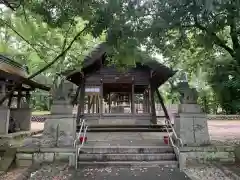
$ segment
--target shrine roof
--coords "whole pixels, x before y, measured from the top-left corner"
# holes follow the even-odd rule
[[[26,66],[22,66],[22,65],[14,61],[6,56],[0,55],[0,80],[4,81],[7,86],[10,87],[19,82],[22,82],[22,86],[21,89],[24,89],[33,90],[36,88],[47,91],[51,90],[50,89],[50,88],[42,84],[36,82],[27,78],[28,75],[27,68]]]
[[[152,80],[156,87],[158,87],[163,84],[177,72],[173,70],[162,64],[155,59],[144,53],[139,51],[139,54],[141,54],[138,59],[136,65],[138,67],[142,67],[149,70],[149,71],[153,70],[153,75]],[[102,59],[106,54],[107,44],[105,43],[101,43],[95,48],[91,51],[89,55],[87,55],[84,59],[82,67],[82,70],[76,69],[69,70],[64,72],[63,75],[65,75],[67,80],[68,80],[78,85],[79,85],[81,77],[81,73],[87,74],[91,73],[94,69],[95,68],[92,68],[94,64]]]

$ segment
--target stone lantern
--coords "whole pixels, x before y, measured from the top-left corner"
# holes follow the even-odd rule
[[[196,146],[205,145],[210,143],[210,141],[207,122],[207,115],[202,112],[201,108],[197,103],[197,93],[196,89],[190,87],[187,81],[187,78],[183,78],[185,79],[181,79],[177,87],[178,87],[179,91],[181,95],[180,103],[178,109],[178,115],[176,119],[175,117],[174,127],[177,134],[182,140],[184,145],[187,146]]]

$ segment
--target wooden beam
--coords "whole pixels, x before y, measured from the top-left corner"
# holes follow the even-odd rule
[[[149,113],[150,113],[149,102],[150,101],[149,98],[149,92],[150,88],[149,87],[147,92],[145,92],[146,98],[146,112]]]
[[[96,113],[99,113],[99,96],[97,95],[95,95],[95,100],[96,98],[95,102],[96,100]]]
[[[91,96],[88,95],[88,104],[87,109],[88,107],[88,112],[90,115],[91,103]]]
[[[166,118],[169,119],[170,119],[167,109],[164,103],[164,101],[158,89],[156,89],[156,92],[160,103],[162,107]]]
[[[9,97],[8,102],[8,106],[10,109],[11,105],[13,96],[13,94]]]
[[[100,93],[100,120],[102,118],[103,110],[103,80],[101,79]]]
[[[21,108],[21,101],[22,97],[20,89],[18,92],[17,99],[17,108]]]
[[[81,86],[80,92],[80,96],[78,104],[77,119],[77,125],[79,125],[81,117],[82,118],[84,114],[84,106],[85,90],[85,80],[83,76],[82,79],[80,86]]]
[[[152,119],[151,119],[153,124],[157,124],[156,110],[155,105],[154,93],[154,89],[152,83],[152,82],[150,79],[150,92],[149,90],[150,94],[150,101],[151,109]],[[151,77],[152,79],[152,71],[151,73]]]
[[[155,105],[154,90],[151,86],[151,91],[150,89],[151,93],[151,98],[150,96],[151,102],[151,107],[152,119],[152,123],[155,124],[157,123],[156,110]]]
[[[29,91],[27,91],[26,94],[26,101],[29,105],[30,103],[30,98],[31,96]]]
[[[135,90],[134,87],[135,89],[134,78],[132,78],[132,87],[131,100],[132,114],[135,115],[135,92],[134,94]]]
[[[95,95],[92,95],[92,106],[91,104],[92,108],[92,112],[94,115],[95,111],[95,104],[96,106],[95,99]]]
[[[109,97],[108,101],[109,107],[109,114],[111,110],[111,93],[109,91]]]
[[[72,105],[75,106],[73,105],[78,104],[78,97],[80,93],[80,90],[81,86],[78,86],[76,93],[72,101]]]
[[[89,106],[90,110],[90,113],[94,113],[93,109],[95,108],[93,108],[94,104],[94,95],[90,95],[90,102]]]

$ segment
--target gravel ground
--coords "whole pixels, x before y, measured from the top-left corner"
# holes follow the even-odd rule
[[[10,170],[6,173],[1,174],[0,172],[0,180],[14,180],[18,178],[26,169],[27,168],[14,168],[16,169],[12,169]]]
[[[74,169],[69,169],[69,168],[66,164],[62,163],[57,163],[59,164],[53,163],[55,164],[44,165],[40,166],[42,167],[36,171],[31,173],[30,178],[27,180],[41,180],[39,179],[46,180],[70,180],[72,176],[73,172],[74,174]]]
[[[188,168],[183,171],[187,174],[180,173],[177,169],[156,167],[154,168],[140,168],[136,167],[132,168],[126,167],[127,168],[107,167],[89,167],[81,168],[77,171],[69,167],[63,163],[53,164],[47,164],[43,165],[37,170],[31,173],[29,180],[76,180],[80,179],[85,180],[123,180],[147,180],[145,179],[154,180],[207,180],[236,180],[236,178],[233,178],[225,174],[219,169],[213,165],[201,165]],[[0,175],[0,180],[15,180],[19,175],[25,171],[25,169],[15,169],[1,176]]]
[[[150,167],[113,167],[109,166],[105,167],[96,167],[98,166],[90,167],[81,167],[76,171],[70,167],[69,169],[67,165],[61,164],[53,164],[51,165],[45,165],[35,172],[33,172],[28,180],[37,180],[41,179],[46,180],[52,179],[53,180],[80,180],[78,179],[87,180],[147,180],[145,179],[154,180],[190,180],[186,174],[180,171],[176,168]]]
[[[184,170],[185,173],[193,180],[237,180],[231,177],[225,174],[218,168],[213,165],[198,165],[200,166],[191,167]]]

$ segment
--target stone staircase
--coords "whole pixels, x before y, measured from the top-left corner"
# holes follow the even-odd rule
[[[168,131],[172,131],[170,126],[168,125],[89,125],[87,131],[90,132],[166,132],[166,127],[170,130]],[[79,132],[80,128],[80,124],[78,127],[77,125],[77,132]]]
[[[166,125],[106,125],[100,124],[98,125],[89,125],[88,128],[87,135],[86,135],[88,139],[86,144],[81,148],[78,157],[78,167],[84,165],[111,166],[140,166],[144,167],[153,166],[157,166],[178,167],[178,162],[176,156],[172,147],[163,143],[163,137],[167,135],[166,130]],[[77,132],[79,132],[80,126],[77,127]],[[169,130],[170,132],[170,127],[167,127]]]
[[[139,166],[143,167],[156,166],[173,167],[177,167],[178,163],[172,147],[168,146],[123,146],[125,145],[117,146],[93,146],[85,145],[81,150],[78,159],[78,166],[86,165],[109,166]]]

